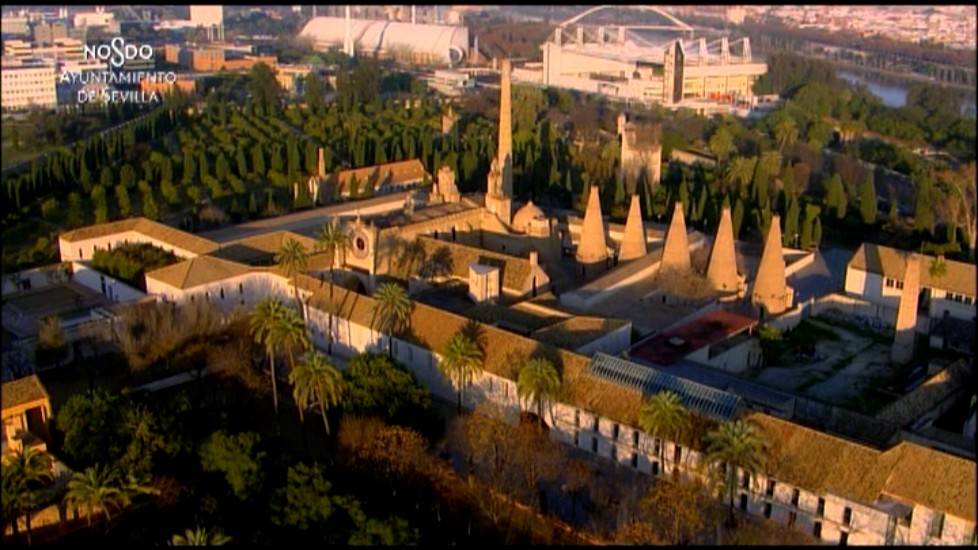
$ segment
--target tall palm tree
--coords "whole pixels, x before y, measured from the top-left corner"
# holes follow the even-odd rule
[[[31,544],[32,529],[31,524],[31,513],[34,505],[36,485],[51,478],[51,457],[46,453],[37,451],[30,447],[23,445],[19,451],[9,456],[4,467],[4,487],[12,493],[4,496],[4,505],[8,504],[6,499],[12,496],[11,504],[18,510],[12,515],[15,525],[20,511],[24,511],[26,515],[27,543]]]
[[[651,434],[654,440],[660,434],[677,442],[680,435],[689,428],[690,421],[688,409],[683,405],[680,396],[674,392],[666,390],[658,393],[649,398],[643,405],[639,413],[639,425],[641,429]],[[664,444],[659,444],[658,456],[660,463],[664,465]]]
[[[343,387],[343,381],[341,373],[329,361],[327,357],[315,351],[311,351],[290,374],[290,382],[293,386],[293,395],[300,412],[300,419],[302,418],[303,410],[315,403],[318,403],[327,434],[331,434],[327,416],[327,410],[341,402]]]
[[[723,482],[729,497],[730,522],[734,520],[734,496],[737,480],[736,473],[739,468],[752,475],[762,468],[764,454],[767,444],[761,432],[753,425],[742,420],[722,424],[719,428],[706,434],[705,441],[707,445],[706,454],[706,459],[709,464],[715,466],[722,465],[726,473]]]
[[[561,382],[559,374],[551,362],[543,358],[537,358],[528,360],[519,373],[517,384],[517,393],[520,398],[534,403],[537,411],[537,415],[542,421],[543,417],[543,404],[547,401],[552,401],[560,390]]]
[[[752,179],[757,159],[756,157],[735,157],[729,162],[727,176],[729,181],[737,183],[738,192],[741,196],[745,195],[744,191],[750,183]]]
[[[784,148],[797,140],[798,134],[798,128],[793,118],[789,115],[783,114],[777,121],[773,129],[774,136],[779,145],[778,153],[783,153]]]
[[[214,546],[223,545],[231,541],[231,537],[225,534],[219,529],[208,530],[207,528],[198,527],[194,529],[186,529],[183,535],[179,534],[174,534],[170,542],[171,546]]]
[[[393,337],[405,324],[409,322],[412,305],[404,288],[398,284],[389,282],[379,285],[374,295],[375,302],[373,310],[373,327],[383,333],[387,333],[389,337],[389,356],[393,359]]]
[[[118,470],[109,466],[96,465],[88,468],[83,472],[77,472],[68,483],[67,492],[64,498],[66,505],[75,509],[82,508],[86,510],[88,525],[91,526],[93,515],[99,511],[104,512],[107,519],[111,519],[111,509],[121,509],[127,501],[127,496],[121,487],[120,474]]]
[[[329,223],[323,225],[316,238],[315,250],[327,251],[330,255],[329,272],[330,285],[329,288],[329,295],[331,306],[332,306],[334,284],[334,268],[337,262],[336,259],[338,254],[343,256],[350,246],[351,240],[349,234],[342,230],[336,218]],[[333,313],[329,313],[328,342],[327,352],[332,353],[332,343]]]
[[[456,333],[447,343],[442,352],[442,357],[438,364],[439,368],[452,382],[457,387],[458,403],[458,412],[461,413],[462,407],[462,398],[464,389],[476,374],[480,373],[483,368],[483,354],[475,341],[461,333]]]
[[[259,302],[251,314],[249,322],[251,334],[255,337],[255,342],[264,346],[269,359],[271,374],[274,410],[278,413],[277,398],[277,390],[275,368],[275,354],[279,346],[280,331],[275,328],[287,309],[279,300],[269,297]]]
[[[295,295],[296,302],[304,320],[304,312],[303,305],[299,297],[299,291],[297,283],[297,278],[298,274],[305,272],[308,266],[308,252],[302,244],[295,239],[289,238],[282,245],[275,257],[275,262],[281,266],[291,280]]]
[[[304,322],[297,311],[291,308],[285,308],[271,329],[275,335],[274,339],[281,350],[285,352],[289,362],[290,371],[295,368],[295,355],[311,348],[311,342]]]
[[[351,241],[349,234],[342,230],[335,217],[331,222],[323,225],[316,237],[316,251],[325,251],[331,255],[329,270],[331,283],[333,279],[333,270],[336,263],[336,259],[337,255],[343,255],[349,249]]]

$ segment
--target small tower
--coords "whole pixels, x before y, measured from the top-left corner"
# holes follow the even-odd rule
[[[751,296],[751,301],[755,306],[763,308],[767,314],[780,314],[790,307],[793,293],[786,283],[785,266],[781,241],[780,216],[774,214],[764,245]]]
[[[891,352],[891,360],[896,364],[900,365],[908,363],[913,359],[916,331],[920,273],[920,257],[912,253],[907,260],[903,280],[903,285],[896,319],[894,343]]]
[[[688,241],[684,218],[684,212],[682,203],[677,201],[674,207],[674,212],[666,235],[660,268],[660,272],[671,270],[687,271],[690,267],[690,261]]]
[[[632,197],[619,255],[619,260],[626,261],[642,257],[647,253],[647,244],[644,223],[642,219],[640,203],[637,194],[633,194]]]
[[[602,216],[599,194],[597,186],[591,186],[587,207],[581,229],[581,234],[576,256],[577,261],[585,265],[598,263],[607,259],[607,247],[605,237],[605,228]]]
[[[723,207],[720,221],[710,254],[706,275],[707,279],[714,290],[725,292],[737,291],[739,287],[740,277],[737,272],[736,257],[732,226],[731,212],[729,207]]]

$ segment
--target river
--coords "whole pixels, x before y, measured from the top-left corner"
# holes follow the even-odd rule
[[[865,85],[869,91],[881,99],[885,105],[892,107],[902,107],[906,105],[907,91],[908,85],[902,84],[885,84],[862,75],[843,70],[837,70],[837,75],[849,83]],[[970,97],[962,97],[961,114],[975,119],[976,108],[974,95]]]

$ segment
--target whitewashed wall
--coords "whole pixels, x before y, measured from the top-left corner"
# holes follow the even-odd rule
[[[125,283],[100,272],[80,262],[71,262],[73,273],[72,280],[88,288],[104,295],[114,302],[126,302],[138,300],[146,296],[147,294]],[[105,290],[103,293],[103,280],[105,284]]]
[[[196,257],[198,254],[134,231],[125,231],[96,238],[74,241],[67,241],[59,236],[59,252],[62,261],[90,260],[96,250],[108,250],[124,244],[143,243],[151,244],[185,259]]]

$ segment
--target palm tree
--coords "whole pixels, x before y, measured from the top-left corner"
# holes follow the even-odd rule
[[[293,386],[293,395],[300,412],[300,418],[302,418],[303,410],[317,402],[324,421],[326,433],[330,435],[330,429],[327,417],[327,409],[339,404],[341,400],[343,385],[342,375],[329,361],[327,357],[315,351],[311,351],[290,374],[290,382]]]
[[[18,472],[11,468],[3,467],[0,472],[2,475],[2,504],[3,518],[11,522],[14,537],[18,534],[18,520],[20,511],[23,507],[24,495],[28,490],[27,485],[22,475]]]
[[[107,519],[111,520],[110,508],[121,509],[128,500],[124,490],[120,486],[120,475],[117,469],[107,466],[98,465],[88,468],[83,472],[76,473],[68,483],[68,489],[64,499],[66,505],[75,509],[82,508],[86,510],[88,525],[91,526],[92,516],[99,511],[104,512]]]
[[[519,397],[534,403],[537,410],[537,416],[542,420],[543,403],[554,399],[560,390],[561,382],[559,374],[551,362],[543,358],[536,358],[528,361],[519,372],[517,384],[517,392]]]
[[[329,269],[331,284],[333,280],[333,270],[336,263],[336,259],[338,252],[341,256],[349,248],[351,240],[349,234],[342,230],[335,218],[329,223],[322,226],[318,234],[316,240],[316,251],[325,251],[331,254]],[[332,298],[332,287],[330,290],[330,298]]]
[[[757,157],[734,157],[730,162],[727,174],[728,180],[738,183],[738,190],[745,189],[749,184],[753,176],[755,165],[757,161]],[[739,193],[743,196],[743,192]]]
[[[279,345],[279,338],[280,332],[275,328],[287,308],[278,300],[274,298],[264,298],[253,310],[249,321],[251,334],[255,337],[255,342],[264,346],[269,359],[271,374],[274,410],[278,413],[277,400],[277,390],[275,368],[275,353]]]
[[[462,407],[462,397],[464,389],[474,376],[483,370],[483,354],[474,340],[461,333],[456,333],[447,343],[442,353],[442,357],[438,364],[439,368],[456,386],[458,398],[458,412],[461,413]]]
[[[304,319],[304,312],[303,305],[299,297],[299,291],[297,283],[297,278],[298,274],[305,272],[308,266],[308,252],[302,244],[294,239],[290,238],[284,242],[275,257],[275,262],[281,266],[291,280],[295,295],[296,302]]]
[[[272,328],[277,345],[285,352],[288,358],[290,371],[296,367],[294,359],[297,352],[303,352],[311,347],[311,342],[304,322],[299,313],[291,308],[285,308]]]
[[[678,441],[680,434],[690,426],[689,411],[685,408],[679,395],[671,391],[666,390],[658,393],[648,399],[639,412],[639,425],[641,429],[651,434],[654,440],[660,434],[674,441]],[[664,464],[664,444],[660,443],[658,454],[660,464]]]
[[[706,461],[713,466],[721,465],[726,474],[723,481],[729,497],[730,522],[734,522],[734,496],[737,478],[736,473],[739,468],[752,475],[762,467],[763,456],[767,443],[758,429],[753,425],[742,420],[724,423],[717,429],[706,434],[705,441],[707,445],[706,453]]]
[[[317,236],[315,250],[324,250],[331,254],[329,268],[329,277],[330,281],[329,292],[330,303],[332,304],[334,284],[334,267],[336,263],[337,254],[344,255],[351,242],[349,234],[342,230],[339,225],[335,217],[330,223],[324,225]],[[332,353],[332,338],[333,316],[331,312],[329,316],[328,339],[327,353]]]
[[[51,479],[51,457],[45,453],[37,451],[30,447],[23,445],[18,452],[10,456],[4,467],[4,505],[8,504],[7,498],[12,497],[10,504],[16,508],[16,512],[8,517],[13,517],[15,525],[21,509],[26,513],[27,543],[31,545],[31,514],[34,503],[34,490],[38,483]]]
[[[794,143],[798,136],[798,128],[793,118],[789,115],[783,114],[777,121],[773,129],[775,138],[779,145],[779,153],[782,153],[785,147]]]
[[[183,535],[179,534],[174,534],[170,542],[171,546],[214,546],[223,545],[231,541],[231,537],[227,536],[219,529],[209,530],[205,528],[198,527],[194,529],[186,529]]]
[[[404,288],[395,283],[384,283],[379,286],[374,294],[375,302],[373,309],[373,323],[375,329],[388,334],[389,338],[389,356],[393,359],[393,338],[395,333],[409,321],[412,305]]]

